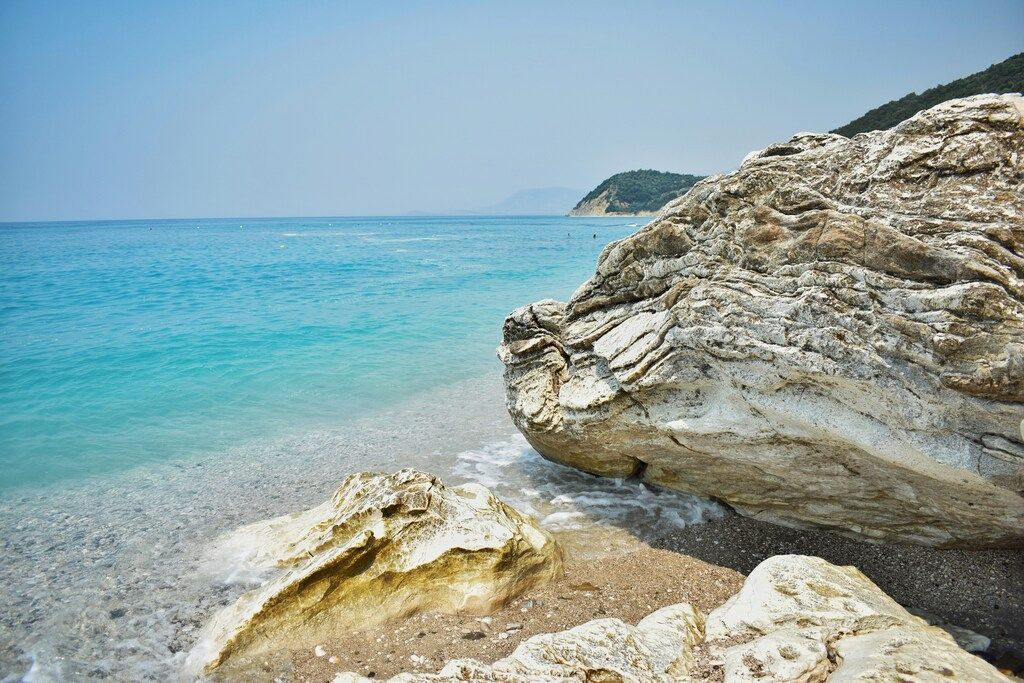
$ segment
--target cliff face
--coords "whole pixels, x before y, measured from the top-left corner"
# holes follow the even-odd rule
[[[638,170],[616,174],[605,180],[589,193],[569,212],[569,216],[642,215],[653,215],[669,202],[683,194],[702,178],[700,176],[645,170]]]
[[[795,525],[817,525],[873,538],[945,546],[1024,546],[1024,127],[1024,97],[1006,94],[949,101],[888,130],[848,139],[834,134],[804,134],[748,156],[737,171],[705,180],[663,210],[658,220],[602,252],[595,275],[565,304],[548,300],[514,311],[505,322],[502,347],[509,410],[518,427],[545,457],[604,476],[638,475],[652,483],[725,500],[745,515]]]
[[[620,214],[608,210],[611,199],[612,190],[605,190],[593,198],[581,200],[568,214],[570,216],[594,216],[617,215],[653,215],[653,212],[647,211],[635,214],[630,214],[624,213]]]

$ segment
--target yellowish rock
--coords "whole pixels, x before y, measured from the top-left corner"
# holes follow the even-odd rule
[[[240,529],[223,544],[230,551],[252,548],[255,566],[276,565],[282,573],[216,615],[188,657],[187,669],[195,674],[207,674],[225,664],[244,667],[264,651],[311,647],[349,629],[370,627],[425,610],[486,615],[521,592],[551,580],[561,572],[561,554],[554,540],[531,520],[495,498],[486,488],[473,484],[448,488],[433,476],[407,469],[392,475],[365,473],[348,476],[329,502],[307,511],[260,522]]]

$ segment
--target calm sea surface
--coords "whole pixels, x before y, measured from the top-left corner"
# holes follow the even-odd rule
[[[19,224],[0,224],[0,490],[59,482],[218,451],[238,444],[284,437],[333,426],[429,389],[498,370],[494,354],[504,316],[513,308],[544,297],[566,298],[591,273],[603,245],[637,230],[636,218],[423,218],[237,219]]]

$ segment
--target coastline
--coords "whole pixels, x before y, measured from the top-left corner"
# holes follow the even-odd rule
[[[606,217],[629,218],[648,218],[656,216],[657,212],[633,214],[617,213],[610,213],[606,212],[602,213],[573,213],[571,212],[565,215],[570,218],[583,218]]]
[[[164,680],[177,675],[199,632],[213,614],[268,577],[245,571],[242,559],[217,555],[216,540],[245,524],[311,507],[330,497],[345,476],[356,471],[394,471],[406,466],[434,473],[447,483],[479,482],[553,532],[582,567],[601,562],[606,567],[676,529],[726,515],[719,505],[683,494],[649,489],[638,482],[599,478],[543,460],[519,435],[506,412],[502,378],[494,372],[415,395],[396,405],[331,429],[237,447],[228,451],[137,468],[67,484],[10,490],[0,497],[0,524],[8,560],[0,566],[0,599],[6,607],[0,619],[0,680],[135,680],[146,677]]]
[[[212,562],[210,550],[217,538],[246,523],[307,508],[329,497],[344,475],[357,470],[393,470],[405,465],[434,472],[448,482],[476,481],[490,487],[505,501],[540,520],[566,547],[568,578],[516,601],[495,615],[486,630],[472,617],[424,615],[352,638],[381,646],[369,659],[366,646],[341,660],[337,644],[325,643],[327,658],[308,652],[281,652],[269,666],[274,671],[295,670],[311,680],[330,680],[329,673],[349,669],[380,676],[414,668],[408,657],[432,643],[431,636],[447,637],[446,655],[498,660],[526,637],[609,615],[633,622],[653,609],[685,599],[696,602],[724,600],[758,561],[777,553],[814,553],[834,562],[858,566],[897,600],[993,638],[995,654],[1020,652],[1011,626],[1020,616],[1024,569],[1010,551],[946,551],[914,546],[881,546],[821,531],[791,529],[743,518],[712,503],[626,481],[599,478],[548,462],[527,448],[505,412],[501,379],[488,375],[429,392],[344,427],[188,462],[166,463],[68,487],[0,498],[0,519],[10,560],[0,568],[0,598],[9,606],[0,623],[0,663],[13,679],[128,679],[175,676],[201,628],[214,613],[266,577],[249,575],[222,558]],[[563,605],[567,586],[573,609],[521,611],[526,600]],[[436,618],[435,635],[415,624]],[[436,405],[446,405],[445,420],[438,420]],[[485,632],[463,640],[466,630]]]

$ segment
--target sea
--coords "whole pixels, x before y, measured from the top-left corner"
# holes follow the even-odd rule
[[[505,410],[500,365],[495,356],[504,317],[516,307],[544,298],[567,299],[592,273],[602,248],[642,227],[646,219],[541,217],[365,217],[170,220],[0,224],[0,681],[174,680],[202,624],[259,580],[209,558],[218,538],[247,522],[310,507],[327,498],[345,475],[362,470],[426,469],[453,483],[477,480],[557,533],[577,534],[579,552],[608,553],[628,533],[652,536],[725,514],[715,503],[626,481],[599,479],[544,461],[517,433]]]

